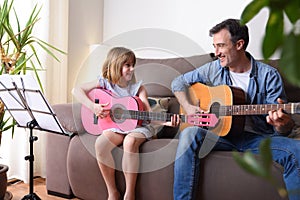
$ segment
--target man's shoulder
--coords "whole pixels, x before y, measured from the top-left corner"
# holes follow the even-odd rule
[[[259,70],[263,70],[276,72],[278,71],[277,67],[277,63],[275,62],[268,61],[262,60],[255,60],[255,65],[258,69]]]
[[[263,69],[270,71],[277,71],[279,62],[279,59],[273,59],[269,60],[259,59],[254,58],[249,52],[246,52],[247,57],[255,64],[253,66],[258,68]]]

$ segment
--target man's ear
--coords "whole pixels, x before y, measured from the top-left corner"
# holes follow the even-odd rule
[[[244,40],[241,39],[237,41],[236,44],[237,50],[239,50],[243,49],[244,44]]]

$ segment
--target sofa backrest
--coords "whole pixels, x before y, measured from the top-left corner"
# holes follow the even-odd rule
[[[149,96],[162,97],[173,97],[171,89],[171,83],[173,79],[179,75],[192,70],[204,64],[213,60],[213,54],[206,54],[202,55],[199,55],[188,57],[169,58],[159,59],[137,58],[135,73],[136,80],[142,80],[144,85],[146,88]]]

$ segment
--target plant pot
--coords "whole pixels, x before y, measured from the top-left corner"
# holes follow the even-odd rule
[[[7,176],[8,166],[0,164],[0,200],[6,200],[7,198]]]

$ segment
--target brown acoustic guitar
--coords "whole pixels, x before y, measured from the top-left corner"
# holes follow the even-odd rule
[[[257,104],[245,105],[246,100],[245,94],[243,90],[239,88],[226,85],[223,85],[211,87],[200,83],[195,83],[189,88],[188,92],[188,96],[191,103],[198,106],[203,110],[207,110],[210,114],[215,114],[218,120],[218,121],[214,127],[208,127],[208,130],[219,136],[225,136],[229,134],[238,134],[242,132],[244,127],[245,117],[247,115],[263,115],[268,114],[268,111],[273,110],[277,110],[281,108],[287,113],[293,114],[300,113],[300,103],[276,104]],[[181,125],[181,129],[192,125],[184,123]],[[181,107],[181,112],[185,114],[185,112]]]

